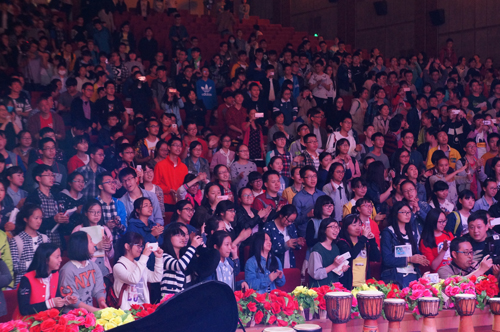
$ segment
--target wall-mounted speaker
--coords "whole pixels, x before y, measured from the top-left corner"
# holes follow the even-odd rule
[[[388,6],[387,1],[377,1],[373,3],[376,13],[379,16],[384,16],[388,14]]]
[[[430,10],[429,14],[431,21],[432,25],[437,26],[443,25],[445,22],[445,13],[444,9],[439,9],[431,11]]]

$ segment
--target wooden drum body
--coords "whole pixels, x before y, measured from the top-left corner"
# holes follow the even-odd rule
[[[376,320],[381,316],[384,298],[385,296],[383,292],[377,291],[361,291],[357,294],[358,306],[360,315],[364,320],[363,332],[378,332],[378,325]]]
[[[386,318],[389,322],[388,327],[388,332],[401,332],[400,322],[403,320],[405,314],[406,308],[406,301],[403,299],[384,299],[384,311]]]
[[[455,297],[455,306],[456,310],[460,317],[459,329],[457,330],[460,332],[474,332],[474,328],[472,320],[472,315],[474,314],[476,305],[476,296],[472,294],[457,294]]]
[[[330,292],[325,295],[326,308],[328,317],[332,322],[332,332],[347,332],[346,324],[350,319],[351,315],[352,299],[352,294],[347,292]]]
[[[418,299],[418,308],[420,313],[424,318],[422,325],[422,332],[437,332],[436,323],[434,317],[438,315],[439,307],[440,303],[440,299],[435,297],[423,297]]]
[[[500,298],[490,298],[489,301],[490,309],[492,313],[494,316],[493,321],[492,332],[500,332]]]

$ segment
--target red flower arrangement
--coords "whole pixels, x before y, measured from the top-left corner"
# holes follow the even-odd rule
[[[65,332],[103,332],[104,330],[101,325],[96,324],[96,319],[93,313],[90,313],[86,310],[82,308],[78,308],[61,315],[57,309],[52,309],[41,312],[31,317],[26,323],[30,325],[29,332],[40,332],[44,331]]]
[[[486,276],[482,276],[477,278],[474,276],[471,277],[470,280],[475,283],[475,289],[478,303],[477,306],[479,309],[483,310],[485,306],[489,299],[496,296],[499,292],[498,279],[493,275]]]

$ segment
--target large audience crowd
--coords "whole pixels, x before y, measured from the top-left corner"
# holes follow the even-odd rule
[[[103,1],[101,8],[82,2],[82,15],[70,24],[72,2],[52,0],[49,5],[0,0],[0,70],[2,95],[0,106],[0,287],[18,290],[19,307],[13,318],[30,315],[50,308],[99,310],[114,302],[126,310],[134,304],[157,303],[163,295],[176,293],[204,280],[219,280],[236,290],[251,288],[263,293],[285,285],[287,268],[300,268],[304,283],[315,286],[340,282],[348,289],[364,284],[373,275],[404,287],[427,271],[441,276],[499,274],[496,231],[500,214],[500,138],[498,130],[500,111],[500,74],[490,59],[457,57],[451,38],[434,58],[421,52],[413,56],[385,59],[378,50],[347,52],[345,43],[336,39],[329,45],[321,37],[277,50],[270,48],[258,26],[246,37],[241,29],[232,34],[235,19],[228,4],[219,15],[219,30],[226,40],[216,54],[202,54],[197,37],[189,34],[173,4],[160,10],[143,0],[129,10],[124,2]],[[144,37],[134,36],[128,21],[115,28],[113,13],[130,10],[145,18],[165,9],[176,20],[167,28],[171,49],[160,49],[151,28],[145,28]],[[7,312],[0,300],[0,316]],[[244,279],[235,278],[244,271]]]

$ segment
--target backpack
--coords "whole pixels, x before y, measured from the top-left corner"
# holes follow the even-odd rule
[[[456,211],[451,212],[455,215],[456,219],[455,225],[453,230],[453,234],[456,236],[457,231],[462,222],[461,223],[461,218],[460,214]]]
[[[113,286],[115,281],[112,273],[108,274],[110,275],[104,276],[104,280],[106,291],[106,303],[111,307],[118,309],[121,307],[122,299],[124,291],[128,288],[128,284],[124,283],[123,284],[118,295],[118,296],[115,294]],[[126,269],[126,267],[123,263],[119,262],[116,264],[122,264]]]

